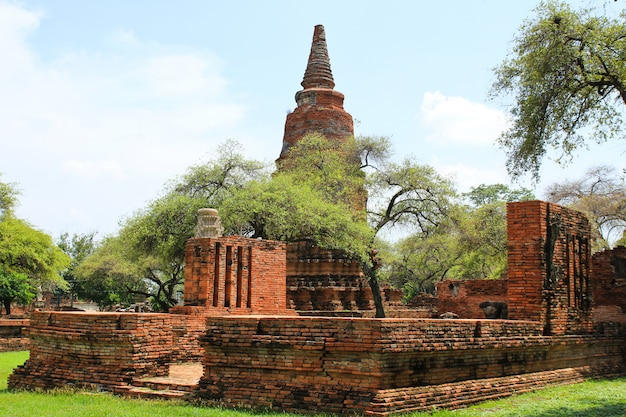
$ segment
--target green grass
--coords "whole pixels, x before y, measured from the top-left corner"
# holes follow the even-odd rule
[[[154,417],[166,416],[189,417],[287,417],[296,415],[284,413],[260,413],[216,408],[202,407],[178,401],[164,401],[128,399],[100,393],[62,391],[46,393],[26,392],[8,392],[7,387],[7,378],[14,368],[24,362],[28,357],[28,352],[0,353],[0,417],[105,417],[113,415],[127,417]],[[589,381],[584,383],[542,390],[497,401],[483,403],[463,410],[447,411],[438,411],[431,413],[414,413],[410,417],[474,417],[478,416],[499,417],[583,417],[626,417],[626,377],[612,380]]]
[[[433,417],[474,417],[478,416],[499,417],[620,417],[626,416],[626,378],[620,378],[609,380],[595,380],[582,383],[545,389],[500,400],[482,403],[463,410],[437,412],[432,414]],[[427,416],[430,414],[420,413],[412,416]]]
[[[23,351],[21,352],[8,352],[0,353],[0,392],[7,389],[7,381],[9,374],[11,374],[14,368],[24,363],[28,359],[29,355],[29,351]]]

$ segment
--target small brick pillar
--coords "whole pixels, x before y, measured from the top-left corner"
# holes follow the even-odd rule
[[[541,201],[507,203],[508,251],[508,295],[510,319],[540,321],[543,325],[545,334],[578,334],[590,332],[592,328],[590,270],[590,225],[584,214],[554,204]]]

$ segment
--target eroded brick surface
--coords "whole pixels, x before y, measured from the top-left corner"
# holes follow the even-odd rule
[[[454,407],[484,400],[485,393],[468,387],[482,387],[495,396],[507,396],[513,390],[525,391],[547,384],[579,381],[584,376],[623,372],[623,339],[594,336],[542,336],[542,325],[537,322],[494,320],[437,320],[332,318],[296,318],[229,317],[208,319],[206,336],[200,340],[205,349],[204,364],[205,373],[199,384],[198,395],[205,399],[295,411],[309,410],[344,414],[365,412],[378,415],[427,409],[436,404]],[[503,388],[493,389],[489,385],[497,382]],[[434,392],[438,392],[437,398],[431,398]]]

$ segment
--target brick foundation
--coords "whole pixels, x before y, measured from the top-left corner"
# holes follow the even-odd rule
[[[30,359],[9,377],[10,389],[45,389],[69,386],[92,386],[115,391],[132,384],[133,378],[147,375],[154,376],[166,375],[171,362],[199,360],[202,351],[197,341],[200,329],[204,330],[204,318],[166,314],[104,313],[81,313],[37,312],[33,315],[28,333],[30,340]]]
[[[626,351],[623,339],[599,336],[540,336],[543,331],[541,323],[533,322],[494,320],[414,320],[339,318],[301,318],[223,317],[207,319],[207,335],[200,340],[206,352],[203,360],[205,372],[199,384],[198,394],[201,398],[233,405],[240,404],[298,412],[305,410],[340,414],[363,413],[382,415],[398,412],[429,410],[436,401],[452,408],[483,400],[485,394],[467,387],[487,387],[497,380],[505,389],[490,389],[493,397],[510,395],[511,389],[529,390],[546,384],[579,381],[583,376],[622,373]],[[431,398],[434,391],[440,392],[437,397]]]

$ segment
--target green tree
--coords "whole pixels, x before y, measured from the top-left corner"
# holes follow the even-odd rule
[[[61,275],[62,271],[69,265],[70,259],[63,251],[54,244],[50,236],[32,227],[27,223],[11,216],[4,216],[0,222],[0,274],[2,274],[3,289],[1,291],[6,312],[10,314],[10,304],[15,301],[31,300],[36,288],[52,290],[57,287],[66,289],[67,285]],[[28,278],[26,286],[24,277]]]
[[[251,230],[250,235],[289,241],[310,240],[321,248],[340,250],[359,263],[372,289],[377,317],[385,317],[380,288],[380,263],[376,249],[379,236],[384,230],[406,226],[425,234],[444,217],[449,206],[449,199],[453,194],[451,184],[429,167],[416,164],[409,160],[394,164],[388,160],[390,142],[383,138],[360,140],[343,144],[332,142],[318,136],[312,136],[304,139],[290,149],[289,160],[271,179],[250,184],[249,188],[238,190],[221,208],[225,223],[234,228]],[[367,209],[363,206],[368,195]]]
[[[306,184],[314,190],[322,194],[325,200],[334,203],[342,203],[352,207],[352,211],[362,211],[365,207],[365,201],[364,184],[365,174],[362,170],[363,166],[360,155],[364,150],[364,145],[354,140],[338,143],[327,140],[324,136],[317,134],[311,134],[289,149],[288,157],[279,163],[279,172],[295,174],[294,179],[301,183]],[[379,153],[378,149],[374,150],[368,148],[367,156],[374,152]]]
[[[495,203],[505,202],[526,201],[535,199],[533,191],[524,187],[516,189],[512,189],[507,185],[497,183],[499,184],[489,184],[491,185],[482,184],[476,187],[472,187],[470,191],[462,195],[473,207],[479,207]]]
[[[19,196],[19,192],[15,184],[7,183],[0,181],[0,218],[6,215],[11,215],[13,212],[13,210],[17,204],[17,197]]]
[[[57,243],[58,247],[71,258],[70,266],[63,271],[62,275],[64,279],[68,284],[67,292],[70,294],[72,305],[75,296],[82,292],[80,286],[80,282],[76,277],[74,271],[78,265],[94,252],[96,245],[95,239],[96,233],[93,232],[84,234],[74,234],[70,236],[69,233],[63,233],[60,237]]]
[[[248,231],[247,235],[254,238],[258,237],[289,242],[304,240],[310,240],[325,249],[340,249],[363,258],[367,256],[369,248],[365,243],[371,240],[370,232],[366,224],[355,220],[349,206],[342,203],[332,203],[326,200],[320,192],[301,182],[292,174],[280,173],[271,178],[251,182],[245,187],[239,189],[219,207],[224,227],[228,230],[243,230]]]
[[[219,207],[222,201],[230,195],[232,190],[240,187],[252,180],[268,174],[266,165],[258,161],[244,158],[240,144],[233,140],[229,140],[217,148],[216,159],[207,161],[206,163],[190,167],[184,175],[170,183],[166,189],[167,192],[204,200],[207,207]]]
[[[457,229],[449,216],[448,221],[442,222],[425,237],[411,235],[393,244],[391,251],[392,255],[388,260],[387,272],[388,280],[395,288],[403,288],[405,299],[409,300],[419,293],[426,293],[435,294],[435,284],[449,277],[450,270],[458,266],[463,253],[459,243],[459,239]]]
[[[183,271],[186,240],[193,236],[196,222],[198,209],[206,206],[206,201],[201,198],[194,198],[173,193],[169,193],[153,202],[148,207],[127,220],[123,225],[120,231],[119,238],[124,248],[123,258],[138,268],[136,277],[146,285],[135,285],[133,293],[150,298],[158,310],[165,311],[177,303],[177,290],[180,290],[184,279]]]
[[[116,236],[105,238],[101,243],[97,245],[94,251],[74,268],[73,272],[78,284],[76,288],[78,297],[95,301],[102,310],[121,304],[132,304],[136,292],[144,292],[145,283],[140,278],[141,272],[138,267],[126,259],[124,245],[120,238]]]
[[[512,189],[502,184],[483,185],[483,184],[462,195],[462,199],[449,209],[447,217],[430,230],[427,235],[410,235],[395,244],[395,257],[391,262],[389,270],[389,280],[395,286],[404,288],[405,296],[409,299],[421,292],[433,293],[437,282],[447,279],[497,279],[505,272],[507,264],[507,235],[506,202],[535,199],[533,193],[526,188]]]
[[[163,195],[153,201],[146,207],[121,222],[121,227],[118,235],[107,240],[77,271],[80,283],[88,288],[89,297],[104,307],[120,302],[129,303],[133,295],[149,298],[156,310],[165,311],[177,303],[177,292],[182,288],[183,280],[185,241],[194,235],[198,209],[205,207],[220,207],[223,201],[253,178],[264,176],[264,164],[244,158],[239,151],[240,147],[234,142],[230,141],[219,148],[216,159],[190,168],[183,176],[166,185]],[[102,295],[97,295],[96,291],[102,291]]]
[[[14,272],[7,272],[4,268],[0,267],[0,301],[4,307],[7,315],[11,315],[11,304],[17,302],[24,305],[30,303],[35,296],[35,290],[31,284],[27,275],[22,273]]]
[[[496,78],[491,91],[492,96],[514,95],[514,103],[511,109],[512,126],[498,138],[501,146],[507,150],[509,173],[516,177],[529,171],[537,180],[541,162],[549,148],[560,150],[559,162],[571,160],[572,152],[582,146],[591,138],[599,143],[616,137],[623,130],[622,112],[626,97],[626,15],[623,11],[618,18],[611,18],[591,10],[572,11],[567,4],[556,1],[541,2],[535,11],[536,15],[522,25],[515,39],[511,56],[495,69]]]
[[[621,237],[626,227],[626,187],[623,176],[620,176],[615,168],[606,166],[597,166],[589,169],[581,178],[551,184],[546,190],[546,196],[548,200],[582,212],[586,214],[590,222],[592,230],[592,250],[597,251],[609,248]]]

